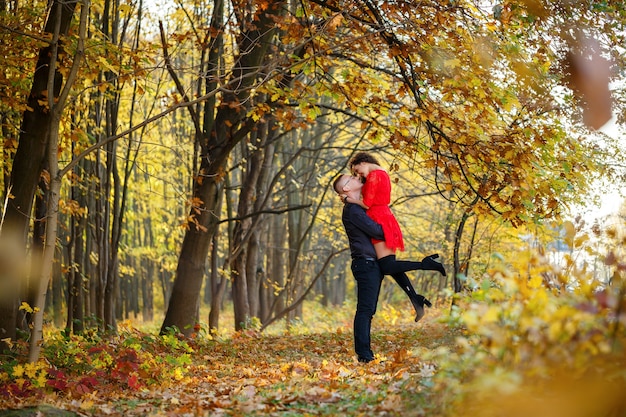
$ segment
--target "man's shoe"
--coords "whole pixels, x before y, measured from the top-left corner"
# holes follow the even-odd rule
[[[375,359],[373,358],[367,358],[359,357],[358,360],[358,362],[363,363],[368,363],[373,361]]]
[[[444,276],[446,276],[446,272],[444,267],[440,259],[439,254],[433,254],[427,256],[423,258],[422,263],[423,269],[428,270],[433,270],[438,271]]]

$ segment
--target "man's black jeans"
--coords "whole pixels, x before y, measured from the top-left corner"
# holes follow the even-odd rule
[[[375,313],[383,276],[380,270],[378,263],[375,259],[357,259],[352,260],[351,269],[354,277],[357,282],[357,304],[356,313],[354,319],[354,335],[355,351],[358,357],[359,361],[370,361],[374,359],[374,355],[371,346],[370,332],[372,319]]]

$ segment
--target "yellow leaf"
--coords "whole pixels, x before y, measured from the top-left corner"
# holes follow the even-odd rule
[[[494,23],[487,23],[486,26],[488,30],[492,32],[496,32],[498,28],[496,24]]]
[[[178,368],[174,369],[173,376],[175,380],[179,381],[183,379],[184,377],[183,373],[180,367],[176,367]]]
[[[41,388],[45,387],[48,379],[47,377],[47,373],[45,372],[41,372],[36,379],[33,380],[34,385],[40,388]]]
[[[38,369],[38,365],[35,363],[29,363],[25,365],[25,373],[30,379],[34,379],[36,376]]]
[[[484,315],[482,319],[483,323],[492,323],[497,322],[499,317],[500,311],[500,309],[495,306],[491,306]]]
[[[585,234],[576,238],[574,242],[574,247],[579,247],[589,240],[589,236]]]
[[[94,406],[94,402],[90,400],[85,400],[80,403],[80,408],[84,410],[91,410]],[[100,411],[102,411],[103,406],[99,406]]]
[[[126,4],[122,4],[124,5],[120,5],[119,9],[120,13],[125,14],[129,14],[133,12],[133,9],[130,5]]]
[[[473,327],[477,325],[479,321],[478,318],[476,311],[470,310],[469,310],[464,313],[463,312],[462,318],[463,322],[469,327]]]
[[[569,221],[566,221],[563,225],[564,231],[565,229],[565,234],[564,238],[565,242],[566,243],[570,246],[572,246],[572,244],[576,232],[575,227],[573,223]]]
[[[541,276],[533,276],[529,281],[528,286],[531,288],[537,288],[541,287],[543,281]]]
[[[98,62],[102,65],[102,67],[107,69],[116,74],[118,74],[118,73],[117,69],[112,66],[103,56],[101,56],[98,58]]]
[[[32,314],[34,311],[32,307],[26,302],[22,302],[19,308],[19,310],[23,310],[27,312]]]
[[[562,332],[562,323],[560,322],[554,322],[550,324],[550,325],[548,333],[549,333],[550,340],[554,341],[558,340],[558,339]]]
[[[444,66],[450,68],[455,68],[459,66],[460,66],[460,60],[457,58],[453,58],[455,59],[449,59],[444,61]]]
[[[19,378],[23,376],[24,374],[24,369],[22,365],[20,363],[13,368],[13,373],[12,371],[13,377]]]

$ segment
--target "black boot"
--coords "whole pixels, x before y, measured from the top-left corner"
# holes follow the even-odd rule
[[[421,262],[424,270],[433,270],[438,271],[444,276],[446,276],[446,272],[444,267],[440,259],[439,254],[434,254],[426,256]]]
[[[424,305],[429,306],[427,307],[432,307],[432,303],[422,295],[418,294],[415,300],[412,300],[412,303],[416,312],[415,321],[416,322],[417,322],[423,318],[425,314]]]

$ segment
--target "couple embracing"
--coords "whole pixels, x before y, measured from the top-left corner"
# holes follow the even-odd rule
[[[430,307],[431,303],[422,295],[418,295],[405,272],[413,270],[433,270],[438,271],[445,276],[446,272],[437,254],[426,256],[421,262],[396,260],[396,251],[405,249],[399,224],[389,207],[391,191],[391,182],[388,174],[380,165],[374,156],[366,152],[359,152],[350,160],[349,167],[353,175],[343,174],[334,179],[333,187],[344,203],[342,221],[348,238],[352,260],[351,269],[357,284],[357,305],[354,321],[354,339],[355,349],[359,362],[369,362],[374,360],[370,339],[371,322],[375,313],[383,276],[389,274],[408,296],[416,312],[415,322],[419,321],[424,315],[424,305]]]

